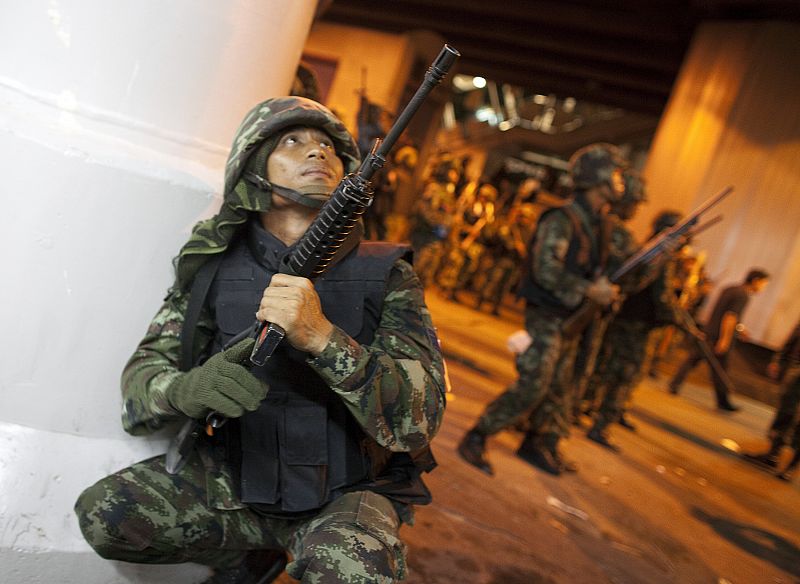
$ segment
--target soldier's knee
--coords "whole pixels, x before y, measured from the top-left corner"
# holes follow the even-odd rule
[[[336,534],[338,533],[322,533],[319,540],[307,543],[301,557],[295,559],[287,568],[289,575],[304,582],[312,582],[320,584],[389,584],[403,580],[405,572],[405,564],[402,551],[399,547],[388,544],[377,537],[364,533]]]
[[[115,559],[126,560],[129,552],[142,550],[142,539],[126,535],[125,524],[127,516],[119,494],[107,485],[105,480],[101,480],[82,492],[75,503],[74,510],[77,516],[80,528],[84,538],[97,554],[106,559]]]

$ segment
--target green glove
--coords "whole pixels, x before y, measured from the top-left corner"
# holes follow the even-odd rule
[[[245,339],[232,347],[213,356],[202,365],[191,370],[174,383],[167,391],[167,397],[174,408],[193,418],[201,418],[211,411],[215,411],[229,418],[241,417],[246,411],[255,411],[268,392],[268,385],[254,376],[241,364],[247,361],[254,343],[254,339]]]

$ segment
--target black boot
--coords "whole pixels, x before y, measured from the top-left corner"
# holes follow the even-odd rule
[[[553,460],[558,466],[562,472],[568,472],[572,473],[577,472],[578,468],[577,463],[564,457],[558,447],[560,436],[553,434],[548,434],[544,440],[544,445]]]
[[[626,416],[624,411],[619,417],[617,423],[623,427],[631,431],[636,431],[636,425],[631,422]]]
[[[274,582],[284,570],[287,563],[287,557],[285,552],[278,550],[254,550],[247,553],[243,560],[238,566],[221,569],[215,569],[213,575],[202,583],[204,584],[268,584]]]
[[[457,450],[459,454],[465,461],[474,466],[491,477],[494,473],[492,466],[485,458],[485,444],[486,436],[473,427],[464,437],[459,444]]]
[[[790,481],[796,469],[800,463],[800,447],[795,452],[792,459],[787,466],[782,472],[777,475],[777,479],[778,478],[785,481]]]
[[[620,448],[609,440],[602,427],[596,423],[587,433],[587,438],[615,452],[619,452]]]
[[[759,465],[768,467],[770,469],[776,469],[778,465],[780,453],[783,444],[782,439],[774,439],[771,444],[770,449],[766,452],[759,454],[744,453],[744,458],[748,461]]]
[[[537,444],[533,441],[530,441],[526,438],[518,449],[516,455],[523,460],[531,465],[552,475],[559,476],[562,471],[561,465],[558,461],[554,459],[550,451],[541,444]]]

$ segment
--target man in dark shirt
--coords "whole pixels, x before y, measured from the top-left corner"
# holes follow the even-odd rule
[[[723,369],[726,369],[727,361],[738,323],[751,295],[759,292],[768,284],[769,274],[761,269],[751,269],[745,280],[742,284],[724,289],[720,295],[705,328],[706,342]],[[671,394],[677,394],[686,376],[703,358],[703,353],[700,347],[695,346],[681,366],[669,385]],[[712,367],[712,379],[716,395],[718,409],[724,411],[737,411],[739,408],[730,402],[728,389],[722,378]]]

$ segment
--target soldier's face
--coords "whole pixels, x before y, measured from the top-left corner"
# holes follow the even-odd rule
[[[625,184],[622,169],[617,168],[612,172],[611,179],[608,185],[608,198],[610,202],[620,201],[625,191]]]
[[[343,177],[343,163],[336,154],[333,142],[327,134],[320,129],[305,127],[295,127],[284,132],[267,160],[267,177],[274,184],[298,191],[305,194],[329,194]]]

